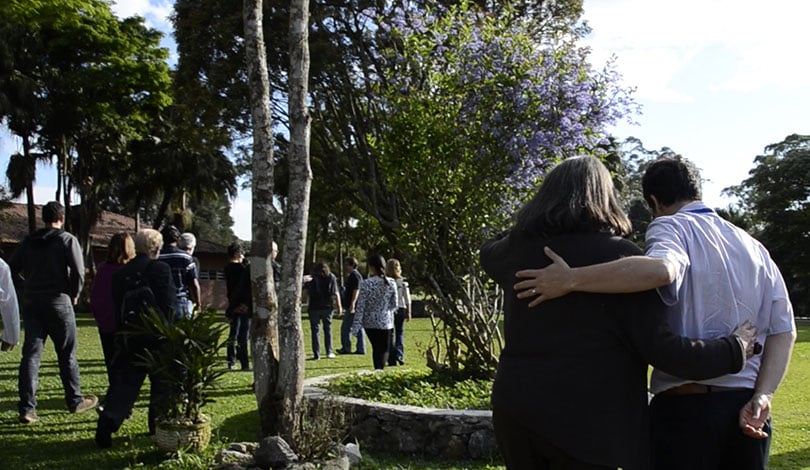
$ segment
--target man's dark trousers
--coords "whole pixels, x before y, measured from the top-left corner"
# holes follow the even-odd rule
[[[753,389],[673,396],[664,394],[657,394],[651,402],[650,413],[653,462],[655,470],[693,469],[698,470],[759,470],[767,468],[769,448],[772,431],[769,418],[764,430],[770,437],[761,440],[745,436],[739,426],[739,412],[753,395]]]

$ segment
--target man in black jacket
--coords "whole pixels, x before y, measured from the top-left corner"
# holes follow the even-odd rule
[[[133,335],[118,343],[119,349],[111,366],[113,378],[105,398],[105,405],[100,409],[95,438],[96,444],[102,448],[112,447],[112,433],[117,431],[125,419],[130,415],[148,371],[138,363],[138,356],[148,348],[154,349],[153,339],[144,335]],[[173,319],[173,308],[177,303],[177,293],[173,282],[171,269],[167,263],[158,260],[162,239],[161,233],[152,229],[144,229],[134,236],[136,256],[112,275],[112,295],[116,313],[120,312],[124,297],[130,284],[128,280],[140,272],[154,295],[155,307],[164,318]],[[157,408],[167,394],[159,380],[150,376],[150,401],[148,415],[148,428],[150,434],[154,434]],[[129,327],[125,324],[118,327],[125,331]]]
[[[27,236],[13,255],[10,265],[13,278],[21,283],[23,290],[22,296],[24,328],[25,333],[18,382],[19,398],[18,409],[20,422],[26,424],[38,421],[36,395],[41,355],[46,338],[50,336],[56,350],[66,404],[71,413],[81,413],[94,408],[98,401],[96,396],[90,395],[85,396],[81,393],[79,368],[76,356],[76,324],[73,306],[77,302],[84,280],[84,265],[81,250],[77,239],[63,229],[65,210],[60,203],[53,201],[42,207],[42,218],[47,226]]]

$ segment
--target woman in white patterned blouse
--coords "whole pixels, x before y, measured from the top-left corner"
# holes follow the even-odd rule
[[[372,347],[372,355],[374,368],[381,371],[387,363],[389,352],[389,345],[394,323],[394,317],[397,307],[397,290],[395,280],[385,276],[385,259],[380,255],[369,255],[367,262],[369,271],[368,278],[361,283],[356,304],[355,316],[351,331],[352,336],[358,333],[361,327],[365,330]]]

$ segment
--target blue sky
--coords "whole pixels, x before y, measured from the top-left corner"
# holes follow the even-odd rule
[[[754,159],[769,144],[779,142],[791,133],[810,134],[810,61],[806,60],[806,48],[810,41],[810,30],[805,24],[810,15],[810,2],[799,0],[771,0],[765,3],[746,0],[584,0],[585,18],[594,30],[586,42],[592,49],[592,62],[596,67],[615,55],[626,85],[636,87],[636,98],[643,108],[642,114],[635,117],[636,125],[622,124],[612,130],[619,139],[635,135],[650,150],[667,146],[696,162],[704,176],[704,200],[711,206],[726,206],[730,201],[720,196],[721,189],[740,182],[746,177]],[[149,26],[168,32],[172,29],[167,19],[172,10],[172,1],[122,0],[113,8],[120,17],[137,14],[145,17]],[[250,239],[250,192],[240,192],[232,210],[237,237]],[[37,204],[54,198],[55,177],[52,169],[44,168],[39,171],[35,195]],[[0,169],[5,169],[9,155],[20,150],[4,129],[0,135]],[[173,47],[168,33],[163,45]]]

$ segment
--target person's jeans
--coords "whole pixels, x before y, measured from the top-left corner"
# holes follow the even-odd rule
[[[80,377],[76,353],[76,323],[71,299],[67,295],[63,294],[57,297],[30,299],[25,300],[23,312],[24,329],[25,333],[18,379],[18,388],[19,396],[18,411],[22,414],[35,411],[37,406],[36,396],[42,351],[47,337],[51,338],[57,354],[60,378],[63,386],[65,402],[68,409],[72,410],[82,402],[83,396],[80,390]]]
[[[191,318],[192,314],[192,310],[191,309],[193,304],[185,297],[178,297],[174,314],[174,320],[177,321],[183,318]]]
[[[320,357],[320,345],[319,343],[320,327],[321,322],[324,328],[324,344],[327,355],[333,354],[331,325],[333,310],[329,309],[325,310],[316,310],[318,309],[308,311],[311,328],[311,338],[313,354],[316,359]]]
[[[227,354],[227,361],[229,366],[234,365],[238,359],[242,369],[249,369],[248,342],[248,338],[251,320],[250,316],[235,315],[230,320],[230,330],[226,348]]]
[[[341,324],[341,352],[348,354],[352,352],[350,330],[356,314],[345,312]],[[361,328],[356,336],[357,338],[357,345],[355,352],[359,354],[365,354],[365,337],[363,329]]]
[[[391,337],[389,352],[388,365],[395,365],[404,361],[404,323],[406,315],[406,308],[398,308],[394,317],[394,333]]]

